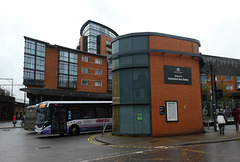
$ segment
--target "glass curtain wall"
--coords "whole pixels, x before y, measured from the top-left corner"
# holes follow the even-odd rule
[[[77,84],[78,68],[78,54],[72,53],[65,51],[59,51],[59,60],[58,83],[58,87],[61,88],[70,88],[75,89],[77,88]]]
[[[44,84],[45,66],[45,44],[32,40],[25,38],[24,58],[24,85],[32,85],[43,86]]]
[[[149,62],[149,53],[145,52],[140,52],[142,49],[147,51],[148,47],[148,36],[139,36],[137,37],[130,37],[121,39],[116,41],[112,43],[113,51],[112,64],[113,72],[112,70],[113,78],[113,90],[112,94],[113,98],[113,118],[114,124],[113,128],[113,133],[117,134],[140,135],[150,135],[151,131],[150,96],[150,85]]]
[[[115,38],[117,36],[109,30],[102,26],[94,23],[92,22],[90,23],[84,28],[83,32],[83,36],[87,36],[87,52],[97,54],[97,36],[102,35],[100,34],[107,36],[111,38]]]

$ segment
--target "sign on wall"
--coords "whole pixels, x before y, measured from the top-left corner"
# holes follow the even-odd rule
[[[192,84],[191,69],[192,68],[186,67],[170,66],[165,65],[164,68],[164,83],[171,84],[183,84],[190,85]]]
[[[167,121],[178,121],[178,110],[177,101],[166,101],[166,117]]]
[[[165,115],[165,106],[161,105],[160,105],[159,109],[160,111],[160,115]]]
[[[143,120],[143,116],[142,113],[137,113],[137,120]]]

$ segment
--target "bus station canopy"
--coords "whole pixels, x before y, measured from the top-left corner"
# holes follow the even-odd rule
[[[202,55],[200,63],[201,67],[200,72],[202,73],[216,75],[221,75],[236,76],[240,76],[240,59],[236,59],[221,57],[212,56],[206,55]]]

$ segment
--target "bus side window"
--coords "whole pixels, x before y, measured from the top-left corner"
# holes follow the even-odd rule
[[[95,115],[95,113],[94,108],[90,107],[86,108],[83,108],[82,111],[82,118],[85,119],[89,119],[97,117]]]
[[[71,110],[71,118],[72,120],[76,119],[80,119],[81,117],[81,110],[78,109],[74,110],[75,109]]]

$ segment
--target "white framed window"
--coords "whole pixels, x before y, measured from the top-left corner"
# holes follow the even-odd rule
[[[232,80],[232,76],[225,76],[225,79],[223,80],[228,81]]]
[[[95,69],[95,75],[102,75],[102,70]]]
[[[84,68],[83,66],[82,71],[83,74],[88,74],[89,73],[89,69],[88,68]]]
[[[102,64],[102,59],[95,58],[95,63],[98,64]]]
[[[238,91],[240,88],[240,76],[237,76],[236,78],[237,86]]]
[[[95,86],[100,87],[102,86],[102,82],[100,81],[95,81]]]
[[[89,82],[90,81],[83,79],[82,79],[81,83],[82,81],[82,85],[90,85],[88,84]]]
[[[82,61],[85,62],[89,62],[88,57],[86,56],[82,56]]]
[[[233,85],[227,85],[226,88],[226,90],[233,90]]]

